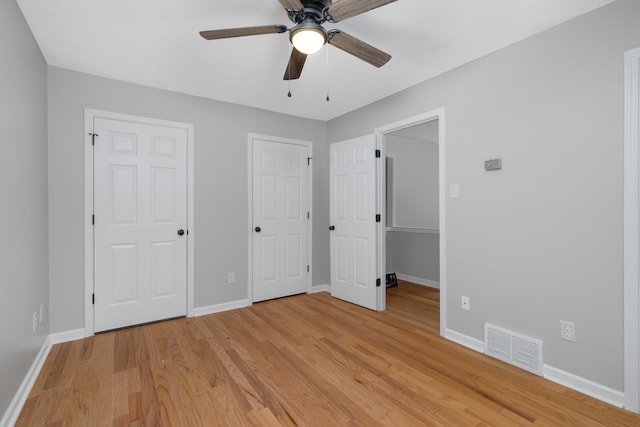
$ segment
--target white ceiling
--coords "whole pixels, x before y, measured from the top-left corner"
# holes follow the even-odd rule
[[[292,26],[284,10],[276,0],[17,0],[48,64],[118,80],[320,120],[328,120],[368,104],[611,2],[615,0],[401,0],[336,24],[326,23],[327,28],[338,28],[392,55],[391,62],[378,69],[331,46],[322,50],[308,59],[301,77],[290,84],[282,80],[289,55],[288,34],[275,34],[210,41],[203,40],[197,33],[202,30],[277,24]],[[331,101],[325,101],[328,87]],[[290,88],[293,97],[286,97]]]

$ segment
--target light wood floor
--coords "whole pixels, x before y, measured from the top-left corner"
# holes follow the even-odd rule
[[[640,416],[608,405],[442,339],[438,335],[438,291],[402,282],[398,288],[388,290],[388,310],[379,314],[332,298],[326,293],[297,296],[255,304],[249,308],[195,318],[175,320],[98,335],[89,339],[54,345],[16,425],[50,426],[324,426],[514,426],[640,426]]]

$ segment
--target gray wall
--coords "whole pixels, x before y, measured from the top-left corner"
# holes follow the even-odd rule
[[[84,328],[83,225],[83,175],[84,107],[195,124],[195,306],[200,307],[239,300],[247,298],[248,204],[247,136],[249,132],[275,136],[310,140],[314,142],[314,187],[313,284],[329,284],[329,244],[326,229],[328,221],[328,154],[325,123],[129,84],[52,67],[48,69],[50,240],[52,333]],[[227,284],[227,272],[236,272],[236,284]]]
[[[1,203],[0,220],[3,226],[0,254],[0,344],[0,419],[8,407],[49,332],[48,312],[49,298],[48,292],[47,225],[47,157],[46,64],[15,1],[1,1],[0,6],[0,131],[2,137],[0,196]],[[32,313],[39,310],[40,304],[44,304],[44,322],[38,325],[36,332],[32,332]]]
[[[446,199],[447,328],[481,340],[485,321],[545,340],[545,363],[618,390],[623,390],[623,52],[640,46],[640,1],[619,0],[614,3],[356,111],[329,122],[328,137],[331,142],[373,132],[375,128],[441,107],[446,107],[446,183],[460,183],[460,199]],[[576,344],[559,340],[559,320],[576,322]],[[498,172],[484,172],[483,160],[503,157],[503,169]],[[460,295],[470,295],[472,311],[460,310]]]
[[[438,165],[439,157],[437,144],[419,141],[389,134],[385,136],[385,146],[387,155],[393,158],[392,186],[393,200],[386,200],[394,205],[392,220],[392,226],[419,228],[439,228],[439,170]]]
[[[393,272],[431,281],[436,282],[440,282],[440,259],[439,238],[439,234],[408,232],[391,231],[386,233],[386,252],[387,272]]]

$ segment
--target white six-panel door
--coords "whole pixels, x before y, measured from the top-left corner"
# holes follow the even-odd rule
[[[187,137],[185,129],[97,118],[94,121],[95,144],[94,151],[94,210],[95,214],[94,237],[94,328],[96,332],[168,318],[186,315],[187,262]]]
[[[253,139],[252,148],[253,154],[252,213],[253,231],[252,252],[253,291],[253,302],[308,292],[308,152],[307,146],[257,139]]]
[[[377,311],[377,300],[376,273],[377,269],[376,214],[376,172],[375,139],[373,135],[366,136],[332,144],[330,148],[330,212],[331,290],[333,296]]]

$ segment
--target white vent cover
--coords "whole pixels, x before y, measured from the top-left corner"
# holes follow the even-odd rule
[[[543,375],[543,342],[540,340],[524,336],[490,324],[485,323],[485,333],[484,352],[486,354],[541,376]]]

